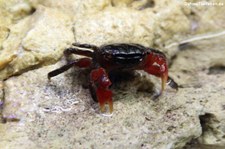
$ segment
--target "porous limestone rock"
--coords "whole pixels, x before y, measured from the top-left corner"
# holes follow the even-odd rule
[[[225,35],[213,39],[200,41],[195,44],[191,46],[184,47],[176,59],[174,59],[171,69],[172,76],[177,80],[182,88],[188,88],[192,90],[192,92],[186,93],[187,97],[194,106],[193,101],[198,103],[203,108],[198,109],[199,113],[199,117],[201,122],[202,128],[202,135],[198,139],[199,143],[206,146],[202,148],[209,146],[209,147],[215,145],[215,148],[225,148],[225,137],[224,139],[225,131],[224,127],[225,125],[225,119],[224,115],[225,111],[224,107],[225,99],[225,82],[222,80],[225,80],[225,63],[224,58],[225,52],[224,47],[225,45],[223,41]]]
[[[74,2],[70,1],[58,2],[48,1],[38,1],[30,2],[36,10],[33,14],[23,19],[11,27],[9,37],[4,41],[1,54],[0,55],[0,80],[6,79],[10,76],[24,72],[28,70],[40,67],[44,65],[50,64],[58,60],[62,55],[62,51],[73,42],[90,43],[98,45],[114,42],[130,42],[139,43],[147,46],[162,47],[165,45],[166,40],[180,36],[188,32],[190,26],[189,21],[183,12],[179,3],[169,3],[169,7],[162,7],[161,3],[165,3],[165,0],[158,4],[158,12],[154,12],[154,9],[146,8],[142,10],[126,7],[112,7],[108,1],[99,1],[101,2],[91,4],[91,1]],[[169,57],[173,56],[177,50],[163,49],[162,50],[167,52]],[[89,7],[94,9],[89,11],[86,11]],[[173,35],[179,31],[179,35],[175,36]],[[42,3],[45,7],[38,5]],[[79,14],[75,16],[70,13]],[[69,8],[73,6],[73,10]],[[73,38],[73,34],[75,35],[75,39]],[[69,12],[65,11],[67,8]],[[72,23],[74,24],[72,29]]]
[[[75,22],[74,26],[75,38],[78,43],[91,43],[99,46],[103,44],[116,43],[120,42],[137,43],[143,44],[147,46],[152,44],[154,36],[155,24],[155,17],[151,11],[145,13],[142,11],[138,11],[127,8],[117,8],[111,7],[107,9],[100,12],[84,16],[84,17],[80,18]]]
[[[151,99],[154,88],[151,84],[152,78],[143,73],[142,76],[138,73],[131,78],[113,87],[114,99],[114,113],[112,117],[105,117],[99,114],[98,104],[92,101],[89,91],[82,87],[83,82],[81,77],[88,74],[82,70],[74,69],[51,79],[51,83],[47,79],[47,73],[52,70],[61,66],[64,62],[60,62],[54,65],[48,66],[25,73],[17,77],[13,77],[5,81],[5,105],[3,114],[6,118],[12,115],[19,118],[21,122],[15,123],[9,122],[1,126],[2,139],[0,146],[13,148],[24,139],[29,145],[23,144],[23,148],[27,148],[31,146],[34,148],[73,148],[71,147],[80,148],[84,147],[103,148],[109,147],[120,148],[134,147],[135,148],[181,148],[188,142],[193,139],[198,138],[201,143],[207,145],[215,145],[220,147],[224,145],[224,97],[225,93],[224,75],[224,63],[222,59],[224,50],[221,42],[223,38],[218,38],[210,41],[200,42],[193,47],[180,52],[177,58],[173,61],[170,73],[180,85],[179,91],[175,92],[168,87],[163,95],[156,101]],[[147,81],[150,86],[146,88],[142,86]],[[7,143],[9,139],[14,139],[13,143]],[[191,63],[198,63],[198,65],[191,65]],[[160,84],[159,80],[154,84]],[[218,55],[213,54],[211,53],[218,53]]]
[[[9,29],[8,28],[4,26],[0,26],[0,54],[1,52],[2,46],[2,42],[6,39],[9,34]]]
[[[26,17],[26,16],[30,15],[33,11],[33,9],[31,5],[29,5],[28,1],[24,0],[0,0],[0,54],[2,49],[2,44],[3,42],[8,36],[10,32],[10,26],[15,23],[19,20]]]
[[[50,8],[40,6],[34,14],[22,20],[10,28],[10,32],[9,37],[5,40],[3,44],[3,48],[0,57],[0,80],[6,79],[10,76],[21,73],[30,69],[43,65],[50,64],[58,60],[62,55],[64,48],[69,45],[73,42],[74,38],[71,27],[72,23],[71,18],[60,11]]]
[[[114,113],[112,117],[105,117],[100,115],[97,103],[93,103],[88,89],[82,88],[79,77],[85,74],[77,69],[72,70],[54,78],[53,77],[50,83],[47,79],[47,73],[63,64],[60,63],[55,65],[45,67],[25,73],[17,77],[13,77],[5,81],[5,105],[3,113],[4,118],[13,115],[21,120],[17,123],[9,122],[1,126],[1,132],[3,137],[1,138],[0,147],[14,148],[23,140],[29,144],[23,144],[23,148],[29,148],[31,143],[33,148],[80,148],[84,147],[105,148],[109,147],[118,148],[122,148],[133,147],[138,148],[142,147],[151,148],[172,148],[184,146],[184,144],[194,137],[200,136],[201,128],[199,120],[195,108],[189,109],[190,104],[186,106],[187,98],[185,98],[186,92],[183,88],[177,94],[174,92],[168,92],[158,100],[154,101],[150,98],[152,94],[148,92],[138,89],[139,85],[150,81],[149,78],[142,77],[138,74],[134,77],[120,85],[113,90],[114,94]],[[8,143],[8,138],[13,139],[13,143]]]
[[[187,4],[182,7],[187,10],[190,15],[189,16],[189,20],[190,18],[192,28],[191,33],[193,34],[197,34],[209,32],[215,32],[219,31],[224,30],[225,26],[224,22],[225,18],[224,12],[225,4],[223,0],[204,1],[192,0],[185,3]],[[191,8],[191,9],[188,8],[192,7]],[[204,4],[205,2],[205,6]]]
[[[155,1],[149,0],[102,0],[98,1],[86,0],[67,0],[63,1],[47,0],[30,0],[25,3],[21,0],[18,6],[13,4],[14,11],[6,17],[5,22],[11,25],[0,25],[0,42],[2,46],[0,53],[0,80],[8,79],[0,83],[0,102],[4,101],[4,107],[1,113],[5,119],[5,124],[0,124],[0,148],[43,148],[150,148],[154,149],[167,148],[181,148],[192,140],[196,140],[205,146],[224,147],[225,143],[224,137],[225,131],[224,104],[225,86],[224,81],[225,56],[223,37],[185,45],[166,49],[166,45],[175,41],[180,41],[188,33],[201,33],[207,31],[213,31],[224,27],[223,14],[222,7],[213,7],[208,11],[200,7],[195,9],[183,5],[182,1],[172,0],[174,1],[164,0]],[[146,46],[156,47],[166,53],[170,62],[170,74],[179,85],[179,91],[176,92],[168,87],[162,96],[156,101],[152,100],[152,96],[160,87],[160,80],[141,72],[137,72],[131,77],[125,76],[122,82],[112,86],[114,103],[114,114],[110,117],[105,117],[99,113],[98,104],[93,101],[87,88],[86,78],[89,72],[77,69],[73,69],[52,79],[50,83],[47,78],[47,73],[65,64],[64,60],[53,65],[62,55],[64,49],[69,46],[72,42],[89,43],[98,45],[115,42],[133,42],[142,44]],[[11,117],[17,118],[18,122],[6,121]],[[17,74],[21,75],[8,78]],[[0,13],[0,19],[4,18]],[[25,14],[21,13],[25,9]]]
[[[154,8],[148,8],[141,10],[132,9],[128,7],[110,7],[100,12],[86,15],[76,20],[74,27],[75,37],[77,42],[84,43],[88,42],[93,44],[100,45],[108,43],[123,42],[132,42],[142,44],[146,46],[164,47],[166,43],[170,39],[174,39],[174,40],[185,33],[189,32],[190,28],[189,20],[183,12],[179,3],[173,2],[175,3],[169,3],[169,6],[167,8],[158,6],[157,12],[155,12]],[[169,56],[175,55],[173,50],[171,53],[170,49],[159,49],[168,53]],[[179,32],[179,34],[175,33]]]
[[[103,10],[107,7],[111,5],[111,0],[100,0],[96,1],[90,0],[66,0],[62,1],[48,0],[29,0],[29,2],[35,9],[38,5],[42,5],[48,7],[54,8],[58,10],[62,11],[67,14],[76,19],[81,17],[86,14],[90,14],[98,12]]]
[[[2,116],[3,102],[4,96],[3,87],[3,83],[4,82],[0,81],[0,124],[2,121]]]

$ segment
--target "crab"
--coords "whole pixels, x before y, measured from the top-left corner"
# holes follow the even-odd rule
[[[113,113],[113,108],[112,91],[110,90],[111,82],[108,74],[115,72],[119,72],[123,70],[130,71],[138,70],[142,70],[148,73],[157,77],[161,78],[161,89],[158,95],[159,96],[163,93],[166,83],[173,88],[177,90],[179,85],[175,82],[172,78],[168,76],[168,65],[167,60],[165,54],[155,49],[146,47],[139,44],[131,43],[118,43],[103,45],[99,47],[94,45],[89,44],[85,44],[73,43],[71,47],[64,50],[64,55],[67,57],[73,54],[81,55],[86,57],[80,59],[69,62],[65,65],[48,73],[48,78],[49,80],[53,77],[64,72],[74,66],[81,68],[91,68],[90,79],[90,83],[89,88],[93,99],[98,102],[100,107],[100,111],[104,113],[106,103],[108,103],[110,113]],[[79,48],[92,49],[90,50],[83,50]]]

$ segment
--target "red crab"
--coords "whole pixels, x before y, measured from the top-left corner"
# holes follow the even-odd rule
[[[94,100],[99,102],[101,112],[104,112],[105,108],[105,104],[108,103],[110,113],[114,112],[113,111],[112,91],[109,88],[112,83],[109,78],[108,73],[122,70],[126,70],[130,71],[135,70],[143,70],[148,73],[161,78],[161,90],[159,95],[161,95],[164,89],[167,82],[173,89],[178,89],[178,85],[168,76],[168,66],[166,56],[160,51],[137,44],[118,43],[105,45],[98,47],[94,45],[86,44],[82,44],[74,43],[73,45],[74,47],[67,48],[64,52],[65,56],[68,56],[72,54],[76,54],[85,56],[87,57],[70,62],[62,67],[52,71],[48,73],[48,79],[62,73],[70,68],[74,66],[81,68],[89,68],[92,70],[90,76],[90,89],[92,96]],[[87,50],[82,50],[78,48],[85,48],[92,49],[94,52]]]

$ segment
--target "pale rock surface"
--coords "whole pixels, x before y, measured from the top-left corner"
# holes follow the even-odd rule
[[[51,64],[59,59],[62,55],[64,48],[72,43],[74,39],[73,33],[71,28],[72,22],[70,17],[55,9],[40,6],[34,14],[22,20],[10,28],[10,32],[9,37],[5,40],[3,44],[3,48],[0,57],[0,80],[5,79],[12,75],[19,74],[27,70],[32,69],[41,65]]]
[[[106,117],[99,114],[97,103],[93,103],[88,90],[82,88],[81,83],[78,78],[83,75],[83,71],[73,70],[54,78],[49,83],[46,77],[48,72],[62,65],[56,64],[25,73],[17,77],[12,77],[5,82],[5,105],[3,113],[4,118],[12,115],[19,118],[21,122],[15,123],[7,123],[1,125],[1,132],[3,136],[0,143],[0,147],[14,148],[23,140],[29,144],[23,144],[23,148],[29,148],[31,143],[34,148],[74,148],[90,147],[97,148],[105,148],[109,147],[118,148],[124,148],[131,147],[138,148],[142,147],[151,148],[172,148],[184,146],[190,139],[200,136],[201,130],[198,114],[195,108],[189,109],[188,99],[185,96],[187,92],[182,88],[177,94],[173,92],[168,92],[157,101],[151,99],[152,94],[148,92],[152,90],[149,86],[149,91],[143,91],[137,88],[145,82],[151,82],[137,75],[134,79],[125,82],[118,88],[114,89],[114,113],[112,117]],[[13,143],[8,143],[9,139],[13,139]]]
[[[188,32],[190,28],[189,21],[187,17],[184,13],[180,4],[175,1],[173,3],[169,3],[165,0],[156,3],[157,12],[149,6],[142,9],[138,9],[131,7],[117,7],[111,6],[111,2],[102,0],[96,3],[90,0],[82,1],[71,1],[71,0],[55,2],[55,1],[50,0],[48,1],[28,1],[36,11],[31,15],[23,19],[9,28],[10,32],[7,38],[2,44],[2,50],[0,56],[0,80],[6,79],[10,76],[23,73],[28,70],[40,67],[57,61],[62,55],[62,51],[73,42],[88,43],[99,45],[115,42],[132,42],[141,44],[148,46],[158,47],[167,53],[169,57],[173,56],[177,51],[173,49],[164,49],[165,42],[172,39],[176,39]],[[166,2],[170,5],[164,8]],[[3,35],[4,40],[6,35]],[[20,12],[19,5],[18,12]],[[178,31],[179,33],[174,36]]]
[[[214,147],[225,148],[225,119],[224,115],[225,103],[224,94],[225,96],[224,71],[225,66],[224,55],[225,55],[223,37],[197,42],[192,45],[187,45],[181,48],[173,47],[166,49],[166,45],[177,41],[181,41],[187,33],[203,33],[207,31],[224,30],[224,7],[210,7],[208,11],[203,7],[192,8],[184,6],[181,2],[164,0],[154,1],[143,0],[139,1],[131,0],[101,0],[97,2],[90,0],[67,0],[63,1],[47,0],[40,0],[18,1],[18,5],[12,0],[8,6],[10,11],[1,8],[2,14],[6,14],[5,23],[0,24],[0,43],[1,47],[0,54],[0,80],[8,79],[0,82],[0,102],[4,101],[4,108],[0,107],[0,116],[7,118],[14,117],[18,118],[20,122],[7,122],[0,125],[0,148],[39,148],[154,148],[158,149],[171,148],[183,148],[189,141],[191,146],[196,140],[201,144],[198,148]],[[83,79],[88,76],[88,72],[77,69],[73,69],[52,79],[51,83],[47,79],[47,73],[63,65],[65,60],[52,65],[62,57],[63,50],[73,42],[89,43],[98,45],[115,42],[133,42],[142,44],[146,46],[156,47],[166,53],[170,62],[170,74],[180,86],[179,91],[175,92],[168,87],[163,95],[156,101],[152,100],[152,96],[160,87],[160,80],[141,72],[137,72],[134,76],[119,84],[115,84],[112,88],[114,95],[114,114],[110,117],[103,116],[99,113],[98,104],[93,102],[88,89],[83,87],[87,82]],[[0,19],[5,18],[0,14]],[[13,75],[19,75],[10,78]]]
[[[225,74],[225,62],[224,57],[225,53],[224,44],[223,40],[225,36],[221,36],[212,40],[207,40],[199,42],[190,47],[187,47],[180,52],[178,57],[175,59],[171,68],[171,73],[176,74],[174,77],[180,84],[183,88],[188,88],[194,91],[185,94],[188,95],[188,98],[198,102],[203,108],[199,111],[202,125],[202,129],[203,133],[198,139],[201,144],[212,145],[225,146],[225,116],[224,118],[225,110],[224,106],[225,102]]]

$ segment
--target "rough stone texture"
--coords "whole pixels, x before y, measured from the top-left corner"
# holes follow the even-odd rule
[[[5,82],[5,105],[3,113],[4,117],[9,117],[11,114],[21,119],[19,123],[7,123],[1,126],[3,135],[0,147],[15,148],[22,138],[26,142],[30,142],[34,148],[58,148],[63,147],[72,148],[72,146],[76,148],[85,147],[103,148],[107,147],[122,148],[132,147],[137,148],[143,147],[150,148],[173,148],[182,146],[192,138],[200,136],[201,129],[198,117],[195,109],[190,110],[186,104],[186,100],[182,100],[186,93],[181,89],[178,94],[172,92],[168,92],[157,101],[151,100],[151,93],[141,90],[137,91],[137,87],[147,81],[146,79],[140,79],[138,73],[133,81],[128,81],[118,87],[114,90],[115,98],[114,107],[115,109],[113,117],[105,117],[98,114],[99,110],[96,103],[92,103],[88,89],[83,89],[79,83],[78,79],[84,72],[75,71],[65,73],[52,79],[50,84],[46,78],[47,73],[55,68],[59,67],[59,63],[55,65],[46,67],[25,73],[17,77],[12,77]],[[80,102],[75,105],[65,104],[71,100]],[[16,144],[8,144],[8,139],[13,139]],[[31,147],[24,144],[24,148]],[[10,135],[16,135],[16,138]],[[65,112],[62,112],[63,108]]]
[[[1,49],[2,45],[2,43],[7,37],[9,33],[9,29],[7,27],[1,26],[0,27],[0,49]],[[1,50],[0,50],[0,51],[1,51]]]
[[[2,44],[5,39],[6,39],[9,34],[10,30],[10,25],[11,25],[21,19],[25,17],[33,12],[33,8],[28,3],[26,0],[10,0],[4,1],[6,0],[0,0],[0,21],[0,54],[2,49]]]
[[[9,36],[3,43],[2,51],[0,55],[0,80],[6,79],[10,76],[17,74],[20,74],[25,71],[43,66],[54,62],[62,56],[63,49],[73,42],[90,43],[99,45],[114,42],[133,42],[142,44],[148,46],[163,47],[165,41],[174,37],[174,33],[179,32],[178,36],[188,32],[189,28],[189,21],[183,12],[179,3],[169,3],[169,7],[166,8],[161,6],[160,4],[165,2],[164,0],[160,3],[156,13],[153,9],[147,8],[142,10],[138,10],[125,7],[112,7],[108,1],[100,1],[99,3],[95,3],[92,1],[78,1],[74,2],[70,1],[56,3],[50,0],[51,1],[32,1],[33,7],[37,6],[35,13],[23,19],[11,27]],[[174,55],[175,51],[171,50],[166,50],[162,48],[162,50],[166,51],[169,57]],[[94,7],[90,11],[86,11],[90,7]],[[74,31],[75,39],[74,41],[72,30]],[[43,3],[46,7],[38,5]],[[65,11],[67,8],[71,12]],[[72,23],[75,23],[72,29]],[[72,13],[77,14],[73,16]],[[108,6],[107,9],[104,7]]]
[[[27,0],[10,0],[4,1],[6,0],[0,0],[0,13],[1,11],[0,19],[5,21],[1,21],[0,23],[1,27],[3,25],[10,25],[25,17],[33,12],[33,8],[29,4]]]
[[[103,11],[82,17],[77,20],[74,25],[74,28],[76,36],[76,41],[80,43],[92,43],[98,45],[109,43],[126,42],[131,43],[135,42],[146,45],[152,45],[153,40],[154,36],[154,31],[156,26],[154,21],[149,21],[155,19],[155,17],[151,11],[149,11],[146,13],[142,11],[138,11],[127,8],[116,8],[112,7]],[[133,38],[129,37],[133,36]]]
[[[210,6],[204,5],[206,6],[200,5],[196,6],[192,6],[192,10],[191,8],[190,10],[188,6],[185,6],[182,8],[186,9],[187,12],[191,14],[189,17],[192,23],[192,33],[196,34],[197,33],[213,32],[217,31],[224,30],[225,26],[224,22],[225,18],[224,11],[225,5],[223,0],[215,0],[211,1],[207,1],[205,2],[213,3],[217,3],[217,4],[221,3],[224,5],[218,6]],[[196,3],[201,1],[195,0],[191,0],[191,2]],[[202,2],[204,2],[203,0]]]
[[[62,11],[75,18],[79,18],[86,14],[90,14],[98,12],[103,10],[107,7],[111,5],[111,1],[109,0],[100,0],[96,1],[88,0],[75,0],[77,1],[71,0],[58,1],[52,0],[29,0],[30,4],[34,7],[36,8],[39,5],[43,5],[47,7],[55,8]]]
[[[89,15],[83,17],[78,19],[75,23],[74,27],[77,41],[83,43],[90,42],[99,45],[107,43],[124,42],[134,42],[149,46],[155,45],[156,46],[162,46],[162,42],[163,43],[170,38],[173,37],[175,32],[179,32],[180,35],[185,32],[189,31],[189,21],[178,6],[180,6],[173,3],[168,9],[163,8],[159,8],[157,13],[150,9],[146,9],[139,11],[125,7],[111,7],[100,12]],[[134,38],[129,38],[132,36]]]
[[[225,53],[223,37],[186,44],[179,48],[173,47],[166,49],[166,45],[190,37],[181,37],[187,33],[194,34],[209,31],[224,30],[224,7],[188,7],[184,6],[176,0],[172,1],[165,0],[153,1],[143,0],[139,1],[131,0],[101,0],[97,2],[90,0],[68,0],[64,1],[42,0],[19,1],[19,5],[14,5],[15,1],[11,0],[14,12],[8,11],[6,16],[9,26],[0,25],[0,42],[2,46],[0,53],[0,80],[5,79],[12,75],[21,74],[10,78],[0,83],[0,102],[4,100],[4,109],[0,113],[6,118],[14,117],[18,118],[19,122],[7,122],[0,125],[0,148],[43,148],[160,148],[182,148],[188,141],[192,148],[196,145],[192,142],[198,142],[197,148],[225,148],[225,119],[224,114],[225,104],[225,86],[224,82],[225,64],[224,57]],[[62,50],[73,42],[90,43],[98,45],[114,42],[134,42],[159,48],[166,53],[170,62],[170,74],[180,86],[179,91],[175,92],[168,87],[163,95],[156,101],[152,100],[152,96],[160,87],[160,80],[139,71],[130,77],[125,76],[125,82],[115,83],[112,88],[114,95],[114,113],[112,117],[106,117],[99,114],[98,104],[92,101],[89,91],[84,87],[87,71],[73,69],[54,78],[49,82],[46,75],[50,71],[63,65],[66,61],[61,61],[53,65],[48,65],[57,61],[62,55]],[[25,13],[20,14],[24,9]],[[32,9],[36,10],[33,14]]]
[[[180,52],[178,57],[174,61],[170,72],[175,72],[174,77],[179,81],[181,86],[185,88],[191,88],[192,92],[187,93],[190,99],[197,100],[202,107],[202,112],[200,117],[202,125],[203,133],[199,140],[202,144],[215,145],[221,145],[225,146],[225,139],[224,137],[225,133],[224,129],[225,125],[225,121],[224,112],[225,112],[224,105],[225,101],[224,97],[225,93],[225,84],[223,80],[225,79],[225,62],[224,58],[225,52],[224,48],[225,44],[223,42],[224,36],[210,41],[207,40],[199,42],[193,46],[187,47]]]
[[[6,101],[3,114],[6,117],[13,115],[21,119],[19,123],[8,123],[0,125],[3,136],[0,143],[0,147],[15,148],[22,141],[29,142],[26,144],[21,144],[23,148],[57,148],[78,148],[82,147],[105,148],[109,147],[120,148],[125,148],[129,147],[138,148],[178,148],[183,146],[192,139],[199,137],[199,141],[203,144],[218,145],[220,148],[224,143],[224,108],[225,98],[224,69],[219,69],[224,66],[223,53],[224,51],[222,42],[224,38],[217,38],[215,40],[200,42],[193,48],[185,47],[174,61],[171,67],[171,74],[179,83],[181,87],[177,93],[174,92],[168,88],[164,95],[155,102],[150,98],[154,90],[152,86],[143,89],[141,85],[145,82],[151,84],[152,78],[145,75],[141,77],[139,73],[132,79],[122,83],[113,88],[115,102],[114,103],[115,110],[113,117],[105,117],[99,114],[97,104],[92,101],[88,90],[81,87],[82,83],[80,79],[84,73],[79,69],[72,70],[54,78],[49,83],[46,77],[48,72],[62,65],[61,61],[55,65],[45,67],[25,73],[17,77],[13,77],[5,81],[5,97]],[[198,63],[198,65],[190,65],[190,58],[192,63]],[[9,140],[14,140],[15,144],[8,143]],[[201,57],[198,56],[204,53]],[[217,53],[218,55],[212,54]]]
[[[0,81],[0,118],[1,116],[0,121],[1,123],[2,116],[3,102],[4,96],[3,87],[3,83],[4,82]]]
[[[44,65],[52,63],[59,59],[62,55],[64,48],[72,43],[74,39],[71,27],[72,22],[70,17],[57,10],[40,6],[33,15],[26,18],[22,20],[18,23],[14,25],[10,29],[10,34],[8,38],[4,41],[3,45],[3,49],[0,56],[0,80],[5,79],[11,75],[18,74],[29,69],[31,69],[40,65]]]

